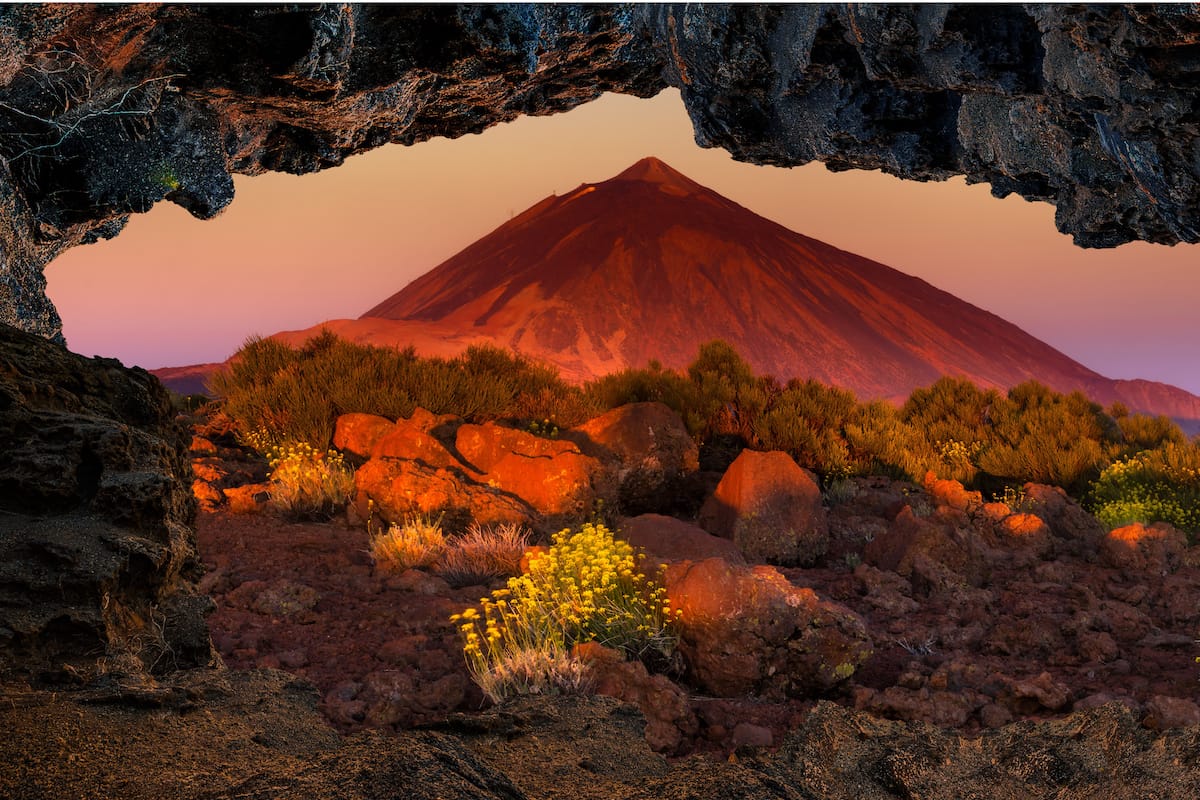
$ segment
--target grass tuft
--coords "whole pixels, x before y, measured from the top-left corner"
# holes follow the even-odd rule
[[[529,546],[529,532],[519,524],[503,524],[492,526],[481,526],[473,522],[466,532],[449,540],[446,547],[434,567],[436,573],[454,587],[486,584],[498,578],[519,575],[521,560]]]
[[[429,568],[440,558],[446,548],[446,539],[441,526],[441,517],[435,518],[424,515],[415,515],[408,518],[401,524],[394,524],[372,536],[370,544],[370,553],[377,566],[387,571],[400,572],[415,568]]]

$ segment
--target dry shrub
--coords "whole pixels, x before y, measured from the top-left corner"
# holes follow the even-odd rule
[[[438,561],[446,547],[446,541],[441,524],[441,517],[435,518],[423,515],[415,515],[406,519],[403,524],[394,524],[372,536],[370,547],[370,553],[376,564],[384,570],[399,572],[414,568],[426,568]]]
[[[464,534],[449,541],[435,566],[436,573],[453,586],[458,587],[488,583],[495,579],[519,574],[521,560],[529,545],[529,533],[519,524],[503,524],[492,526],[482,526],[473,522]]]

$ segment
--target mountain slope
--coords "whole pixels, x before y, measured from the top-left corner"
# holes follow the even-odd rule
[[[1126,400],[1132,408],[1200,420],[1200,398],[1161,383],[1110,381],[1004,320],[913,277],[784,228],[703,187],[655,158],[646,158],[606,182],[584,185],[564,197],[549,196],[367,312],[360,323],[386,339],[381,319],[404,321],[393,333],[395,342],[417,330],[448,345],[465,338],[490,340],[557,364],[571,377],[586,378],[656,359],[670,366],[686,365],[703,341],[726,338],[759,370],[781,378],[808,377],[852,389],[861,397],[901,397],[945,374],[964,376],[983,385],[1007,387],[1033,377],[1061,391],[1084,389],[1101,401]],[[354,322],[341,321],[342,333],[358,339]]]

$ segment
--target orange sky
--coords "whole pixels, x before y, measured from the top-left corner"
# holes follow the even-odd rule
[[[802,233],[917,276],[1007,319],[1108,377],[1163,380],[1200,394],[1200,313],[1200,245],[1166,247],[1137,243],[1106,251],[1081,250],[1053,228],[1053,207],[1012,198],[995,200],[985,185],[966,186],[962,179],[921,185],[870,172],[829,173],[819,164],[787,169],[738,164],[723,151],[698,149],[677,91],[671,89],[650,100],[611,95],[563,115],[524,119],[456,140],[435,140],[407,148],[392,145],[351,159],[340,168],[302,177],[274,174],[237,180],[234,204],[215,220],[200,222],[167,202],[132,220],[119,238],[69,251],[48,267],[49,294],[60,310],[68,343],[77,352],[110,356],[149,368],[223,360],[250,334],[306,327],[325,319],[357,316],[539,199],[615,175],[642,156],[656,155],[684,173],[752,210]]]

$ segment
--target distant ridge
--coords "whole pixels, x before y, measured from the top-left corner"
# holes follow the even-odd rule
[[[1174,386],[1146,381],[1114,381],[1094,372],[1008,322],[919,279],[787,229],[700,185],[655,157],[644,158],[604,183],[584,184],[564,196],[547,197],[372,308],[358,320],[336,320],[323,324],[346,338],[362,342],[416,345],[419,352],[443,355],[459,352],[473,342],[493,342],[557,365],[569,379],[582,380],[656,359],[673,368],[687,365],[705,340],[726,339],[760,372],[785,380],[797,376],[852,389],[861,398],[901,399],[945,374],[965,377],[985,387],[1007,388],[1033,378],[1061,391],[1082,390],[1100,403],[1122,400],[1133,410],[1170,416],[1193,429],[1200,427],[1200,398]],[[297,343],[316,332],[316,328],[276,335]]]

